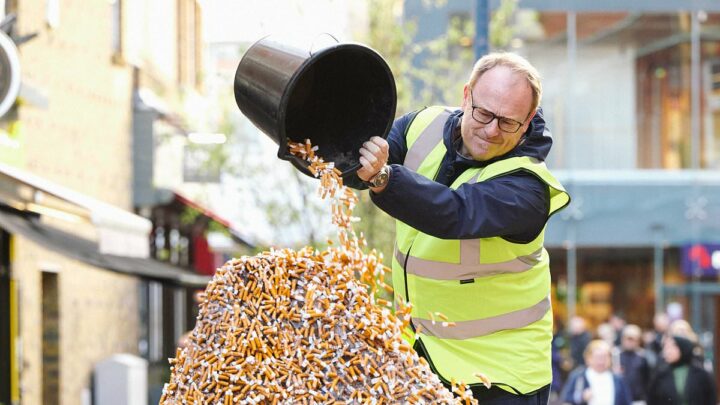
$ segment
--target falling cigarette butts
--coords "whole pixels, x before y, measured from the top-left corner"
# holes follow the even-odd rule
[[[171,375],[163,390],[160,404],[306,404],[323,403],[352,404],[356,403],[395,404],[478,403],[464,384],[453,384],[454,396],[402,337],[410,322],[411,303],[398,303],[394,315],[388,307],[390,303],[377,295],[393,291],[382,279],[388,268],[382,265],[382,258],[374,249],[366,253],[364,237],[358,238],[352,229],[352,212],[358,197],[343,185],[339,170],[316,155],[317,148],[307,141],[288,145],[290,152],[308,161],[308,170],[321,180],[318,192],[322,198],[331,198],[333,223],[338,227],[338,244],[331,244],[321,252],[307,246],[301,249],[271,249],[256,255],[232,259],[219,268],[202,295],[196,324],[185,347],[177,349],[175,358],[169,359]],[[490,381],[480,372],[476,376],[488,387]],[[448,318],[437,312],[438,317],[448,324]]]

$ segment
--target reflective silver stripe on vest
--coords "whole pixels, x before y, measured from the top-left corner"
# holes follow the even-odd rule
[[[481,243],[479,239],[464,239],[460,241],[460,263],[463,265],[476,265],[480,263],[480,257]]]
[[[480,264],[475,260],[474,264],[467,264],[463,263],[459,264],[434,261],[421,259],[411,256],[407,259],[407,263],[405,267],[408,274],[439,280],[464,280],[484,277],[498,274],[517,273],[528,271],[541,261],[543,251],[543,247],[528,255],[518,257],[512,260],[503,262]],[[405,263],[406,255],[396,249],[395,257],[401,265]]]
[[[444,126],[450,113],[446,110],[441,113],[421,132],[416,140],[407,152],[403,165],[413,171],[417,171],[421,164],[434,148],[443,138]]]
[[[548,296],[536,304],[528,308],[492,317],[476,320],[457,322],[452,326],[443,326],[443,322],[436,321],[434,324],[431,320],[419,318],[413,318],[412,322],[416,329],[422,326],[421,333],[443,339],[468,339],[488,335],[498,331],[510,329],[517,329],[531,324],[543,318],[552,305]]]

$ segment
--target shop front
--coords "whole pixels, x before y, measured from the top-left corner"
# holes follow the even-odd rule
[[[582,315],[593,326],[606,321],[615,314],[646,329],[651,328],[653,316],[659,312],[666,312],[672,317],[682,317],[690,323],[704,348],[707,361],[716,369],[719,337],[717,316],[720,311],[720,189],[720,178],[711,171],[578,171],[557,173],[574,199],[566,210],[550,220],[546,236],[546,244],[550,253],[557,319],[564,323],[573,315]]]
[[[80,403],[90,399],[94,365],[117,353],[126,353],[166,364],[168,353],[174,352],[178,337],[194,326],[187,320],[193,292],[204,286],[210,278],[149,258],[150,222],[129,212],[91,198],[15,168],[0,165],[0,353],[0,404],[37,403],[47,404]]]

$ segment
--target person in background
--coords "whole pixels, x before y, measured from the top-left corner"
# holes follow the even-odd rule
[[[588,331],[585,319],[579,316],[574,316],[570,319],[569,326],[569,339],[570,355],[572,362],[571,368],[574,368],[585,365],[583,354],[587,346],[592,339],[592,334]]]
[[[671,336],[680,336],[689,340],[694,343],[692,361],[702,367],[705,361],[705,356],[703,348],[700,343],[699,337],[692,327],[689,322],[683,319],[676,319],[671,322],[668,328],[667,334]]]
[[[611,347],[615,347],[616,337],[616,331],[614,327],[608,322],[604,322],[597,326],[597,337],[607,342]]]
[[[684,337],[688,339],[697,345],[699,341],[697,335],[693,329],[689,322],[683,319],[677,319],[672,321],[669,325],[667,330],[667,334],[673,336],[680,336]]]
[[[615,332],[615,340],[613,343],[614,346],[619,347],[621,346],[621,339],[623,330],[626,325],[626,320],[617,314],[613,314],[608,321],[608,322],[613,328]]]
[[[621,338],[620,353],[619,357],[620,365],[620,372],[632,395],[633,405],[641,405],[645,404],[646,398],[646,392],[650,377],[650,368],[642,350],[641,345],[642,331],[637,325],[629,324],[623,328]]]
[[[606,341],[598,339],[590,342],[585,351],[584,356],[587,367],[582,366],[574,370],[569,377],[561,395],[564,404],[577,405],[631,405],[632,401],[631,394],[622,378],[611,371],[611,347]]]
[[[642,334],[643,347],[645,348],[644,352],[644,356],[648,364],[649,368],[651,372],[655,369],[658,362],[658,354],[653,350],[653,346],[655,341],[656,334],[654,330],[644,330]]]
[[[717,394],[713,379],[707,371],[693,361],[693,352],[696,345],[690,340],[682,336],[670,335],[664,341],[662,355],[666,364],[657,373],[653,378],[648,388],[647,405],[717,405]]]
[[[663,343],[664,340],[667,336],[669,327],[671,322],[669,316],[665,313],[656,313],[653,319],[653,329],[652,333],[653,337],[651,343],[645,346],[649,349],[647,358],[651,368],[651,376],[664,367],[665,363],[662,355]]]
[[[663,338],[667,332],[670,322],[669,317],[664,313],[656,313],[653,319],[653,324],[654,338],[651,345],[648,348],[652,350],[657,356],[661,356],[662,348]]]

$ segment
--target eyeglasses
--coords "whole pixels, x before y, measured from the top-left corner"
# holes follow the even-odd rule
[[[523,123],[515,120],[497,115],[481,107],[475,106],[472,99],[472,92],[469,92],[470,96],[472,111],[472,117],[478,122],[482,124],[490,124],[494,119],[498,119],[498,126],[500,130],[506,133],[515,133],[522,127]]]

